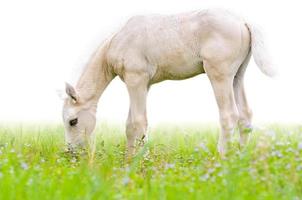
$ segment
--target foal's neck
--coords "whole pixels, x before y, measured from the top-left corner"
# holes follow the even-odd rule
[[[76,88],[79,93],[80,98],[82,102],[90,102],[96,106],[99,99],[102,94],[106,88],[107,86],[114,77],[114,76],[110,69],[106,59],[106,52],[107,50],[106,45],[102,45],[102,46],[98,48],[96,52],[93,54],[88,63],[84,69],[76,85]]]

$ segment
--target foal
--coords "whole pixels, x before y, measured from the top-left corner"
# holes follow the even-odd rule
[[[145,139],[147,127],[146,102],[148,90],[151,85],[166,80],[180,80],[189,78],[206,72],[213,88],[219,110],[221,128],[221,132],[218,143],[218,151],[224,156],[230,136],[237,124],[239,125],[241,146],[245,144],[251,131],[251,120],[252,114],[246,99],[243,80],[245,71],[252,54],[257,65],[264,74],[272,76],[274,72],[269,62],[260,32],[253,26],[242,19],[226,11],[218,10],[203,10],[167,16],[161,15],[137,16],[131,18],[122,29],[102,44],[93,55],[80,77],[75,87],[66,83],[66,97],[64,101],[63,113],[66,141],[72,145],[77,145],[82,143],[91,136],[96,124],[96,113],[98,101],[108,84],[118,75],[127,86],[130,99],[130,106],[126,128],[128,153],[132,154],[135,149],[135,141]]]

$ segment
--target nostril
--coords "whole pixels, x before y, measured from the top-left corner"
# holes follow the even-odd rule
[[[70,126],[74,126],[78,123],[78,119],[76,118],[71,120],[70,119],[69,124]]]

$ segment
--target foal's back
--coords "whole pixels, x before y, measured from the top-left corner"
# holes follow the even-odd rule
[[[226,11],[218,10],[204,10],[191,12],[175,15],[158,15],[136,16],[130,19],[122,29],[111,39],[108,51],[108,60],[118,75],[122,76],[126,71],[142,71],[149,74],[152,83],[168,79],[178,80],[188,78],[204,72],[203,62],[206,60],[213,62],[218,62],[228,60],[232,63],[238,56],[238,52],[243,48],[248,48],[249,37],[243,41],[242,34],[242,29],[247,29],[244,25],[244,21]],[[245,33],[245,37],[248,37],[248,33]]]

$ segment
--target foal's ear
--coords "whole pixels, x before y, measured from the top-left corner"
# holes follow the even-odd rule
[[[75,102],[79,101],[78,100],[78,96],[75,89],[74,88],[74,87],[67,83],[65,83],[65,90],[67,95]]]

